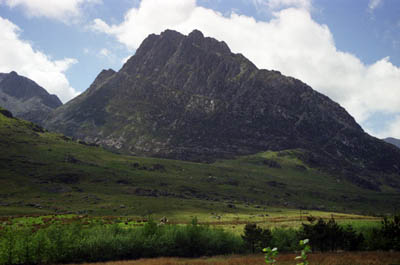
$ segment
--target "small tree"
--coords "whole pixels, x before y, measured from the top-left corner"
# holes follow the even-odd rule
[[[253,254],[257,251],[255,250],[261,250],[264,246],[268,246],[270,243],[272,238],[272,234],[270,230],[268,229],[263,229],[259,227],[254,223],[247,223],[244,229],[244,233],[242,237],[246,244],[252,251]]]
[[[327,222],[320,218],[314,224],[314,220],[310,221],[310,224],[302,224],[303,227],[301,233],[301,237],[305,238],[309,238],[312,243],[311,244],[313,250],[327,251],[329,250],[333,251],[343,247],[343,236],[344,238],[343,228],[339,226],[333,218],[332,218]]]
[[[397,215],[392,218],[394,219],[389,219],[385,216],[382,222],[381,234],[385,240],[386,242],[385,246],[384,247],[385,249],[389,249],[400,250],[400,215]]]

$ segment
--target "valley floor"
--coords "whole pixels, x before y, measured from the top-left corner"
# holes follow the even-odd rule
[[[309,259],[310,265],[390,265],[400,265],[400,252],[343,252],[339,253],[313,253],[309,255]],[[108,262],[104,263],[88,263],[82,265],[265,265],[264,257],[261,255],[236,256],[227,256],[209,257],[193,259],[177,258],[164,258],[142,259],[131,261]],[[296,254],[280,254],[277,259],[277,265],[285,265],[296,264],[295,258]]]

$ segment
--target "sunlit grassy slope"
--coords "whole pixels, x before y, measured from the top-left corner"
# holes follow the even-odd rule
[[[191,216],[215,216],[215,220],[220,220],[218,216],[242,214],[255,217],[276,208],[318,210],[364,213],[391,213],[400,200],[399,194],[390,189],[379,192],[362,189],[342,179],[308,167],[298,157],[302,150],[290,150],[278,152],[266,152],[230,160],[223,160],[210,164],[204,164],[171,160],[125,156],[109,152],[99,147],[89,146],[58,134],[46,132],[32,123],[6,116],[0,113],[0,215],[66,213],[85,213],[97,215],[131,215],[144,216],[149,215],[191,218]]]

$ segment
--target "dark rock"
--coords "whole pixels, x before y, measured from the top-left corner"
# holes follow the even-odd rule
[[[154,164],[151,169],[151,170],[156,171],[160,171],[165,172],[166,170],[164,165],[160,164]]]
[[[267,184],[272,187],[279,187],[281,188],[286,187],[286,184],[280,182],[274,181],[268,181]]]
[[[116,183],[124,185],[128,185],[132,184],[132,181],[128,179],[120,179],[116,181]]]
[[[77,164],[81,162],[81,161],[75,158],[74,156],[68,154],[65,156],[65,160],[63,160],[67,163]]]
[[[13,118],[13,116],[11,112],[5,109],[1,109],[0,107],[0,114],[4,115],[4,116],[9,118]]]
[[[269,159],[265,159],[264,161],[263,159],[263,164],[264,164],[271,168],[281,168],[281,166],[277,161]]]
[[[307,168],[305,166],[301,165],[297,165],[295,166],[296,168],[297,169],[301,171],[307,171]]]
[[[78,183],[80,179],[80,175],[79,174],[71,173],[61,173],[53,177],[49,178],[50,181],[58,183],[70,184],[74,184]]]

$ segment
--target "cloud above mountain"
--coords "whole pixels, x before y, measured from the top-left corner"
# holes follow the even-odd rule
[[[311,1],[293,0],[271,0],[267,1],[255,0],[256,4],[264,4],[277,8],[284,8],[273,12],[273,18],[268,21],[257,21],[252,17],[237,14],[233,12],[227,16],[213,10],[198,6],[195,0],[180,1],[176,0],[165,1],[159,0],[142,0],[138,8],[131,8],[126,14],[122,23],[111,25],[100,19],[93,20],[92,30],[106,33],[113,36],[130,50],[134,51],[148,34],[159,33],[168,28],[187,34],[194,29],[200,29],[205,35],[226,41],[233,52],[244,54],[260,68],[280,70],[283,74],[298,78],[307,83],[317,90],[327,95],[342,105],[355,117],[357,121],[363,123],[376,113],[400,113],[400,68],[392,64],[388,57],[379,60],[372,64],[366,64],[353,54],[338,50],[331,32],[327,25],[321,25],[312,18],[310,11]]]
[[[0,4],[4,4],[12,8],[20,7],[24,10],[25,14],[31,17],[44,17],[48,18],[62,21],[68,23],[78,17],[82,15],[82,8],[88,4],[101,3],[101,0],[37,0],[0,0]]]
[[[0,17],[0,30],[3,34],[0,34],[0,72],[7,73],[11,71],[15,71],[19,74],[27,77],[33,80],[52,94],[57,94],[60,99],[64,102],[70,99],[78,94],[76,90],[71,87],[65,74],[65,72],[69,67],[77,62],[77,60],[72,58],[65,58],[61,60],[54,60],[42,52],[34,49],[30,43],[20,39],[19,33],[20,29],[14,24],[8,20]]]

